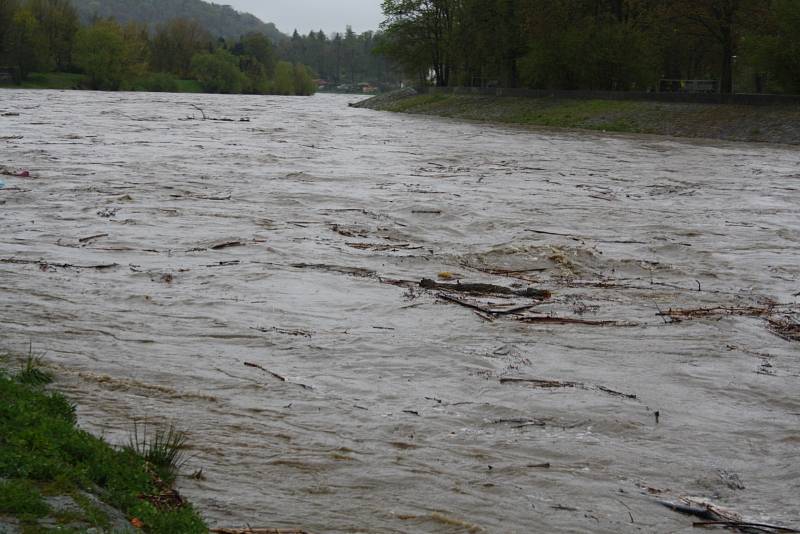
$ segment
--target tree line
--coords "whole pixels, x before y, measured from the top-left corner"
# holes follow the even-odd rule
[[[384,0],[382,5],[385,18],[381,51],[399,63],[406,74],[421,84],[433,83],[439,86],[495,86],[543,89],[627,90],[656,90],[661,79],[691,80],[716,80],[720,92],[800,92],[800,0]]]
[[[303,64],[279,60],[274,43],[262,33],[250,33],[235,41],[215,38],[195,20],[174,19],[160,25],[152,32],[142,23],[131,22],[121,24],[111,18],[95,20],[83,26],[70,0],[0,0],[0,66],[10,67],[19,82],[34,72],[78,72],[85,75],[83,84],[90,89],[121,90],[179,91],[181,80],[196,80],[206,92],[231,93],[308,95],[317,90],[311,70]]]
[[[384,37],[383,33],[368,31],[357,35],[348,25],[344,33],[334,33],[329,36],[322,31],[312,31],[307,35],[300,35],[296,30],[290,39],[281,41],[278,46],[278,54],[289,61],[309,65],[318,76],[334,87],[340,86],[344,89],[353,89],[360,83],[365,82],[386,87],[398,85],[402,78],[402,72],[397,69],[390,58],[377,52],[381,48]]]

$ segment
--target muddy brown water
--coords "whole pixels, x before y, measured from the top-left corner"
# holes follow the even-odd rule
[[[30,169],[32,178],[7,177],[0,193],[0,349],[20,353],[32,347],[59,371],[59,384],[78,405],[81,424],[119,444],[127,441],[133,417],[172,422],[190,431],[191,455],[184,472],[202,469],[204,480],[181,478],[180,488],[215,526],[302,527],[312,532],[691,532],[693,519],[661,507],[656,498],[689,495],[707,498],[756,520],[798,525],[800,514],[800,345],[772,334],[762,316],[717,316],[672,323],[656,313],[677,308],[787,304],[777,312],[792,314],[800,287],[800,153],[789,148],[557,131],[533,131],[347,108],[353,96],[298,98],[3,91],[0,95],[0,166]],[[492,322],[431,292],[384,284],[381,279],[433,279],[442,271],[471,282],[550,289],[554,299],[524,313],[618,323],[604,326],[520,322],[504,316]],[[576,382],[584,386],[544,388],[499,379],[519,377]],[[201,121],[194,103],[209,115],[235,122]],[[515,278],[486,273],[493,270],[526,271]],[[280,375],[286,383],[245,361]]]

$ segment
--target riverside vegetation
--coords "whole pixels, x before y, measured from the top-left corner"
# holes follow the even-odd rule
[[[178,18],[161,23],[152,31],[146,24],[132,21],[122,24],[111,18],[94,20],[83,26],[70,0],[0,0],[0,66],[6,66],[13,74],[14,82],[25,87],[113,90],[182,91],[199,92],[298,95],[312,95],[316,88],[310,69],[303,64],[279,60],[273,43],[265,33],[251,32],[234,39],[216,38],[196,20]]]
[[[800,144],[800,110],[797,105],[748,106],[744,105],[654,102],[650,101],[584,100],[550,97],[507,97],[431,93],[419,94],[412,90],[404,90],[378,96],[353,105],[357,107],[387,111],[440,116],[468,120],[521,125],[581,129],[625,133],[642,133],[695,138],[710,138],[737,141]]]
[[[291,37],[283,34],[270,23],[264,23],[252,15],[199,0],[164,0],[155,4],[146,0],[0,0],[0,70],[13,73],[15,79],[0,83],[21,88],[126,90],[177,92],[204,92],[295,95],[309,95],[317,89],[316,77],[327,87],[342,91],[352,91],[362,82],[381,87],[398,87],[402,75],[387,56],[374,53],[383,42],[383,32],[366,31],[358,35],[348,26],[344,32],[327,35],[322,30],[302,35],[295,31]]]
[[[421,84],[434,83],[438,86],[478,86],[525,87],[537,89],[638,90],[658,89],[661,78],[717,80],[719,92],[800,92],[800,3],[796,0],[576,0],[387,0],[383,1],[385,40],[383,51],[402,65],[407,73]]]
[[[14,374],[0,370],[0,532],[6,527],[26,533],[53,532],[84,532],[91,527],[101,531],[122,532],[132,530],[131,526],[153,533],[206,533],[207,527],[192,506],[184,501],[171,487],[181,463],[186,435],[172,428],[149,431],[146,426],[137,425],[129,446],[117,448],[77,427],[75,406],[60,393],[49,391],[44,387],[52,381],[52,375],[41,367],[35,358],[30,355],[22,368]]]

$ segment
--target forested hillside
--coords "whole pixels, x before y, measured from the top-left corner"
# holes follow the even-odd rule
[[[202,25],[202,21],[196,18],[178,17],[148,24],[131,20],[120,22],[114,17],[93,17],[83,24],[71,0],[0,0],[0,72],[5,83],[23,84],[35,75],[45,80],[44,87],[63,88],[60,84],[46,82],[49,74],[58,73],[72,77],[71,87],[105,90],[198,91],[225,93],[312,95],[316,89],[311,70],[301,63],[282,61],[276,54],[276,46],[266,34],[255,30],[236,37],[221,39]],[[178,4],[195,5],[194,0],[159,0],[175,8]],[[161,16],[169,16],[165,9]]]
[[[153,30],[157,25],[176,18],[195,20],[204,28],[215,37],[223,37],[236,38],[249,33],[257,32],[267,34],[274,42],[286,37],[271,23],[265,23],[251,14],[237,12],[229,6],[210,3],[200,0],[72,0],[83,23],[89,23],[94,18],[113,18],[121,23],[134,22],[146,23]]]

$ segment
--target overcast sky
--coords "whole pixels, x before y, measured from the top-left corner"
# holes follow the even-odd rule
[[[368,30],[377,30],[382,18],[379,0],[214,0],[219,4],[229,4],[237,10],[252,13],[266,22],[273,22],[283,33],[290,34],[296,29],[305,35],[312,30],[322,30],[329,34],[335,31],[342,32],[349,23],[358,34]]]

